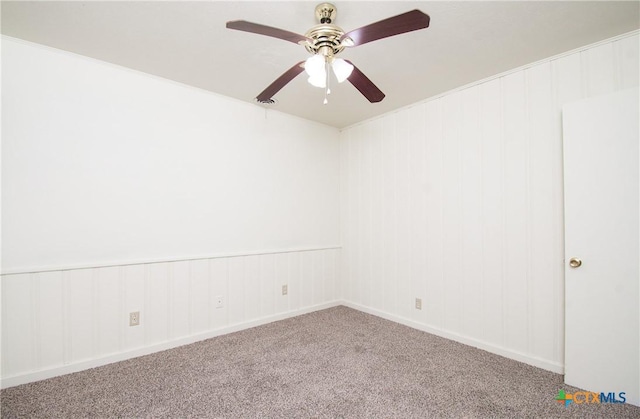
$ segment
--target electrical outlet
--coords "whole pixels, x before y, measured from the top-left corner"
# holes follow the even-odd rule
[[[420,298],[416,298],[415,301],[415,308],[419,310],[423,309],[422,308],[422,300]]]
[[[224,303],[223,296],[216,296],[215,298],[216,304],[216,308],[222,308],[224,307]]]
[[[285,296],[283,295],[288,295],[288,285],[284,284],[286,285],[282,285],[282,295]]]
[[[140,323],[140,312],[138,311],[136,312],[131,312],[130,315],[129,322],[130,326],[138,326]]]

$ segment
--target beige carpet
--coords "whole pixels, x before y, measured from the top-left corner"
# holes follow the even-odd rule
[[[578,389],[563,385],[561,376],[344,307],[336,307],[178,348],[78,373],[7,389],[1,392],[2,417],[48,418],[125,417],[321,418],[528,417],[640,417],[640,408],[629,405],[563,405],[554,400],[560,388],[572,393]]]

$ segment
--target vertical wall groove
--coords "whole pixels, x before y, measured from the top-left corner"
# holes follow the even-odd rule
[[[430,270],[429,250],[428,247],[427,242],[429,235],[429,221],[427,209],[428,205],[429,191],[427,149],[428,134],[427,123],[427,107],[422,105],[422,128],[423,136],[422,140],[423,144],[421,157],[422,163],[422,175],[421,184],[423,191],[424,212],[422,221],[424,224],[424,238],[425,242],[423,258],[424,258],[424,264],[425,276]],[[421,297],[425,306],[423,319],[428,319],[428,314],[427,310],[432,313],[432,308],[427,306],[427,294],[430,292],[428,283],[424,280],[421,289]]]
[[[394,212],[393,210],[394,218],[394,227],[393,231],[394,235],[394,257],[393,261],[394,269],[394,276],[393,280],[394,288],[394,299],[393,304],[394,310],[397,310],[399,300],[398,293],[399,295],[398,286],[399,276],[398,267],[400,258],[399,255],[399,249],[398,230],[399,226],[398,219],[399,210],[398,199],[398,175],[397,177],[398,169],[397,159],[398,153],[398,118],[397,113],[393,113],[393,136],[392,140],[394,145],[394,179],[395,183],[394,188]]]
[[[63,319],[62,325],[63,343],[63,363],[68,365],[71,361],[71,336],[69,328],[69,323],[70,319],[68,306],[69,302],[68,290],[69,288],[68,283],[68,279],[69,271],[62,271],[62,296],[61,303],[62,301]]]
[[[1,353],[6,355],[0,357],[0,365],[1,371],[7,371],[8,356],[7,358],[6,354],[8,353],[7,334],[7,328],[3,326],[0,330],[1,335],[0,340]],[[3,280],[2,285],[3,285],[0,289],[0,300],[1,302],[0,311],[4,322],[8,317],[7,302],[6,298],[7,292],[4,285],[5,283]]]
[[[500,303],[501,309],[501,339],[500,344],[506,346],[506,308],[506,294],[505,290],[506,276],[506,259],[505,252],[508,247],[506,236],[507,225],[506,218],[506,204],[505,193],[506,189],[505,185],[506,173],[506,141],[504,117],[505,113],[504,92],[504,78],[500,78],[500,83],[500,140],[500,162],[502,174],[500,189],[500,203],[501,229],[500,233],[501,237],[500,244],[501,253],[500,257],[501,267],[501,278],[500,287],[501,299]]]
[[[564,279],[557,268],[554,271],[554,283],[556,284],[553,303],[554,317],[557,320],[553,323],[554,331],[554,357],[564,364],[564,333],[562,325],[564,324],[564,312],[561,307],[564,285]],[[561,239],[564,235],[564,222],[563,217],[554,217],[552,238],[554,243],[556,243],[554,250],[559,255],[558,260],[553,260],[557,263],[564,266],[564,245]],[[550,85],[552,100],[557,113],[561,107],[558,91],[558,60],[551,61],[552,75]],[[558,146],[560,156],[555,158],[561,164],[552,164],[552,170],[553,179],[563,179],[562,164],[562,147]],[[559,198],[557,191],[552,199],[553,214],[560,214],[563,207],[562,199],[563,191]],[[561,121],[558,117],[558,129],[561,129]],[[563,181],[557,183],[562,187]],[[553,188],[552,184],[549,188]]]
[[[368,254],[371,259],[375,257],[373,253],[374,245],[373,247],[374,240],[380,240],[376,237],[374,237],[373,222],[373,206],[374,184],[373,185],[374,175],[373,153],[371,150],[368,154],[368,167],[369,171],[368,176],[369,180],[368,189],[369,194],[367,207],[369,216],[367,221],[368,237],[369,237],[368,244]],[[370,306],[374,299],[373,295],[374,285],[374,265],[369,263],[368,270],[368,299],[366,300]],[[369,136],[368,140],[372,142],[374,141],[373,136]]]
[[[481,301],[479,305],[481,309],[482,315],[481,328],[480,335],[483,340],[488,340],[486,335],[485,302],[484,283],[485,285],[485,257],[486,253],[485,244],[485,228],[482,228],[480,235],[480,259],[481,263],[480,268],[480,274],[479,278],[481,291],[478,295]],[[484,170],[484,159],[481,157],[479,164],[479,172],[481,189],[480,192],[480,221],[483,226],[484,227],[486,223],[485,216],[485,187],[484,183],[485,179]],[[479,132],[480,138],[479,143],[480,151],[480,155],[484,157],[484,141],[486,140],[485,131],[481,118],[479,118]],[[482,115],[482,93],[480,90],[477,106],[477,111],[478,115]]]
[[[588,50],[580,51],[580,75],[579,73],[581,84],[581,94],[580,99],[589,97],[589,76],[588,59],[587,54],[588,56]]]
[[[527,299],[526,304],[526,345],[527,353],[532,352],[532,322],[533,318],[532,307],[532,300],[533,296],[531,284],[531,265],[533,261],[532,252],[532,204],[532,166],[531,161],[532,157],[531,144],[532,128],[531,119],[529,87],[530,89],[529,78],[530,69],[524,72],[524,83],[525,123],[525,172],[525,223],[525,258],[525,278]]]
[[[411,159],[411,153],[412,139],[414,134],[411,130],[412,126],[407,116],[406,121],[406,154],[404,157],[406,160],[406,165],[407,179],[406,183],[407,197],[407,210],[406,217],[408,220],[411,216],[413,205],[411,186],[411,179],[413,166]],[[407,275],[404,279],[407,283],[404,290],[408,290],[413,294],[412,284],[413,276],[413,261],[410,256],[413,248],[413,241],[414,234],[412,234],[408,222],[407,225],[407,255],[409,260],[407,264]],[[412,298],[408,295],[403,295],[403,301],[406,300],[411,305]],[[400,115],[408,115],[409,109],[407,111],[399,114]]]
[[[444,262],[444,258],[442,261],[442,266],[440,281],[442,286],[440,287],[441,291],[441,300],[439,325],[441,329],[445,329],[446,319],[445,321],[446,311],[444,304],[446,300],[446,283]],[[440,250],[442,257],[445,253],[444,232],[444,187],[440,189],[440,219],[441,225]],[[445,147],[442,144],[444,136],[444,120],[443,116],[444,112],[444,107],[443,100],[439,98],[438,102],[439,110],[438,108],[439,124],[439,135],[440,143],[442,146],[441,150]],[[444,173],[444,152],[440,152],[440,179],[443,180],[445,178]]]
[[[463,124],[457,124],[455,129],[456,133],[457,147],[457,171],[458,181],[457,186],[458,190],[457,203],[458,208],[457,233],[457,246],[459,255],[464,255],[463,238],[463,227],[464,219],[463,202],[464,190],[463,181],[464,177],[463,170],[463,141],[461,131],[462,125],[467,122],[463,110],[462,99],[462,95],[459,94],[460,101],[458,103],[458,107],[457,111]],[[457,321],[458,331],[462,332],[464,328],[463,324],[465,319],[464,312],[464,300],[458,302],[457,311]],[[459,274],[454,276],[457,281],[457,292],[460,296],[464,294],[463,288],[465,281],[465,272],[464,267],[461,263]]]
[[[100,325],[98,314],[99,304],[99,293],[98,284],[99,280],[100,270],[94,269],[92,272],[91,282],[92,281],[91,287],[92,297],[91,311],[92,325],[92,340],[91,351],[93,358],[99,354],[99,338],[101,330]]]
[[[33,358],[33,362],[36,368],[41,368],[41,363],[42,345],[40,331],[40,308],[38,300],[38,281],[37,274],[29,274],[30,288],[30,295],[31,299],[30,303],[33,308],[32,322],[30,331],[34,345]]]
[[[118,347],[119,351],[123,351],[125,346],[126,339],[125,338],[125,333],[124,322],[126,309],[125,307],[126,295],[124,277],[124,267],[120,266],[118,269],[118,290],[119,298],[118,303],[119,307],[118,311],[122,317],[118,319],[119,338]],[[67,323],[66,319],[63,319],[63,324],[66,325]]]
[[[167,283],[168,291],[166,295],[166,302],[168,314],[167,334],[169,339],[174,338],[175,336],[173,320],[174,318],[174,300],[173,296],[174,296],[173,290],[175,286],[175,282],[173,272],[173,265],[169,263],[166,265]]]
[[[228,305],[229,302],[228,293],[229,287],[230,269],[229,265],[230,259],[226,257],[225,262],[225,286],[226,296],[225,300]],[[225,324],[229,324],[229,310],[227,307],[225,310]]]
[[[144,264],[143,277],[143,290],[144,288],[143,306],[145,309],[150,306],[149,301],[150,277],[149,266]],[[143,340],[145,344],[148,344],[150,339],[149,336],[149,327],[143,327]],[[148,323],[145,315],[144,323]]]
[[[620,43],[612,43],[613,53],[613,65],[615,77],[614,80],[614,90],[618,90],[622,89],[622,69],[620,65]]]
[[[187,261],[187,278],[186,283],[187,281],[188,297],[188,333],[193,335],[193,284],[192,265],[192,261]]]

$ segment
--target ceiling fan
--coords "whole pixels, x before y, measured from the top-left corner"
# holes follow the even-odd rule
[[[315,14],[319,24],[311,28],[305,35],[242,20],[229,21],[225,24],[227,28],[264,35],[303,45],[312,56],[296,64],[279,77],[256,97],[257,102],[266,104],[273,103],[273,96],[298,75],[304,71],[309,75],[308,82],[314,86],[326,89],[324,103],[327,104],[327,96],[330,92],[330,67],[339,83],[347,80],[372,103],[379,102],[385,97],[384,93],[351,62],[335,57],[347,47],[354,47],[377,40],[429,27],[430,17],[419,10],[414,10],[370,24],[346,33],[339,27],[332,23],[335,19],[337,11],[335,5],[328,3],[316,5]]]

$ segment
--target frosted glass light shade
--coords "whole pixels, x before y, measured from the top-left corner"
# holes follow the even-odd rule
[[[324,78],[326,73],[325,72],[325,60],[324,56],[318,55],[314,55],[310,57],[305,61],[305,69],[306,73],[310,76],[310,78],[323,76],[321,77]]]
[[[317,74],[319,75],[315,75],[308,78],[308,83],[316,87],[325,88],[326,86],[326,78],[325,74]]]
[[[339,83],[343,82],[349,77],[353,70],[354,66],[342,59],[334,59],[332,65],[333,71]]]

